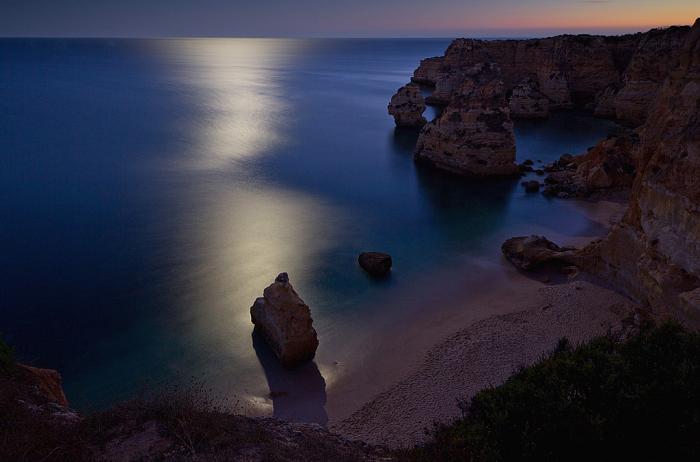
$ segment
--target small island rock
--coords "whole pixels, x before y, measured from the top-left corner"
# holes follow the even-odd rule
[[[280,273],[274,282],[264,290],[263,296],[256,299],[251,309],[251,318],[256,330],[260,331],[282,364],[288,367],[292,367],[309,360],[313,359],[319,343],[311,315],[310,309],[299,296],[289,282],[288,273]]]
[[[389,114],[393,116],[397,126],[404,127],[420,127],[426,124],[427,120],[422,115],[426,108],[425,102],[418,85],[414,83],[409,83],[398,90],[396,94],[392,97],[388,107]]]
[[[392,264],[392,259],[389,254],[378,252],[362,252],[358,258],[358,262],[363,269],[374,276],[384,276],[390,271]]]

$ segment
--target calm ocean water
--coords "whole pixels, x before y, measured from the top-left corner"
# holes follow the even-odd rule
[[[421,58],[441,54],[449,40],[288,40],[266,39],[100,40],[7,40],[0,40],[0,332],[16,346],[19,358],[62,371],[67,393],[77,408],[98,408],[129,397],[146,383],[156,387],[201,377],[219,393],[272,411],[269,389],[289,391],[275,406],[275,414],[323,422],[324,389],[339,350],[374,322],[376,299],[389,300],[438,269],[462,268],[475,258],[496,258],[501,240],[514,234],[553,231],[562,236],[581,236],[595,227],[572,203],[525,194],[517,181],[483,183],[446,176],[415,167],[411,155],[416,133],[396,131],[386,109],[389,98],[409,77]],[[287,271],[296,289],[311,307],[321,344],[315,365],[289,374],[278,367],[265,347],[252,339],[249,306],[281,271]],[[580,153],[612,129],[612,124],[577,114],[561,114],[546,122],[517,123],[518,158],[549,161],[566,152]],[[371,281],[355,263],[361,250],[385,250],[394,256],[395,271],[388,281]],[[402,315],[400,306],[387,305],[381,314],[389,319]],[[308,390],[315,405],[294,397],[294,387]]]

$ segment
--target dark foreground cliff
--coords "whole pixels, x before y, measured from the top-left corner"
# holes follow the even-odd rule
[[[485,387],[473,396],[460,395],[460,416],[456,420],[433,427],[422,444],[390,451],[346,439],[316,425],[292,424],[272,419],[253,419],[221,411],[197,388],[133,401],[98,414],[81,417],[43,395],[31,379],[18,377],[4,367],[0,373],[0,461],[273,461],[403,461],[614,460],[696,460],[700,453],[700,395],[696,386],[700,377],[700,334],[687,331],[675,324],[629,326],[625,329],[604,335],[579,346],[563,339],[550,345],[550,353],[510,376],[502,385]]]
[[[115,462],[160,461],[377,461],[390,459],[389,453],[383,449],[348,440],[318,425],[289,423],[273,419],[250,418],[228,412],[214,402],[203,387],[199,386],[141,397],[95,414],[81,415],[70,408],[63,394],[60,375],[54,370],[30,368],[14,362],[6,345],[0,339],[0,460],[4,462],[93,461]]]

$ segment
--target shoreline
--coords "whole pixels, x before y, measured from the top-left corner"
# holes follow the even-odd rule
[[[363,354],[337,366],[346,370],[327,385],[327,409],[330,430],[351,438],[392,447],[415,444],[424,436],[424,431],[434,420],[445,422],[458,416],[457,399],[465,398],[487,385],[501,383],[517,366],[531,362],[552,348],[560,336],[566,336],[576,343],[615,327],[634,308],[634,304],[614,291],[584,280],[582,276],[564,284],[548,285],[520,273],[503,259],[498,251],[499,258],[472,259],[464,274],[450,275],[447,283],[437,275],[438,285],[409,294],[389,302],[414,305],[403,319],[393,320],[382,333],[362,339]],[[627,204],[604,200],[599,202],[575,201],[575,207],[606,231],[624,212]],[[471,371],[460,379],[449,374],[438,376],[430,371],[465,370],[462,358],[478,357],[483,368]],[[564,245],[582,245],[601,236],[596,233],[588,236],[552,236]],[[501,342],[484,342],[480,331],[485,328],[494,339],[501,330],[505,333]],[[496,354],[503,364],[486,368],[489,354]],[[517,332],[526,341],[509,337]],[[482,338],[474,344],[472,338]],[[437,304],[438,310],[429,309]]]
[[[430,428],[433,422],[447,423],[459,417],[458,401],[467,399],[483,388],[500,384],[520,367],[531,364],[553,349],[560,338],[567,337],[572,343],[577,344],[597,335],[622,327],[623,320],[633,314],[636,305],[617,293],[585,281],[575,281],[564,284],[539,288],[535,298],[525,300],[510,313],[491,316],[471,323],[431,348],[425,356],[422,364],[402,380],[377,395],[348,417],[329,426],[332,431],[353,439],[394,448],[409,446],[426,440],[425,429]]]

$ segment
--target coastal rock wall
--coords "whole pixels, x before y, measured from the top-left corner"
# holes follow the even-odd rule
[[[595,112],[599,116],[613,118],[636,126],[644,123],[647,113],[654,98],[657,94],[669,70],[677,65],[678,53],[688,32],[688,27],[672,27],[667,29],[652,30],[643,34],[638,34],[640,38],[636,47],[629,60],[618,86],[610,86],[599,96]]]
[[[641,139],[638,151],[638,172],[635,178],[629,208],[621,223],[611,231],[607,237],[583,250],[589,269],[613,282],[632,296],[646,303],[662,313],[693,319],[700,319],[700,18],[690,31],[678,57],[678,64],[671,69],[653,105],[647,122],[641,130]]]
[[[494,63],[499,66],[505,89],[509,97],[522,98],[522,85],[528,81],[528,91],[544,94],[550,107],[570,107],[575,104],[591,104],[597,115],[616,119],[635,126],[644,123],[649,106],[658,92],[668,69],[677,59],[677,53],[688,31],[689,27],[672,27],[642,33],[618,36],[565,35],[540,39],[516,40],[494,40],[457,39],[452,42],[443,56],[424,59],[414,73],[412,81],[435,87],[435,92],[427,99],[430,104],[449,105],[454,91],[460,86],[463,71],[479,63]],[[533,114],[523,111],[514,112],[514,116],[523,117],[541,116],[541,104],[535,106]]]
[[[424,127],[418,142],[416,157],[444,170],[483,175],[498,175],[509,169],[514,159],[511,117],[545,117],[551,108],[577,106],[592,109],[596,115],[613,118],[637,129],[602,141],[583,156],[571,157],[550,172],[545,192],[562,197],[582,196],[631,187],[629,211],[608,236],[579,252],[584,268],[605,278],[624,292],[662,314],[700,320],[700,21],[693,26],[668,28],[618,37],[584,36],[561,36],[543,39],[490,41],[463,39],[453,41],[443,56],[423,60],[413,76],[413,82],[434,86],[433,95],[426,102],[445,106],[441,116]],[[488,75],[475,76],[473,68],[490,69]]]
[[[456,39],[449,46],[443,56],[423,59],[411,78],[414,85],[402,87],[392,99],[390,110],[398,125],[419,125],[423,123],[420,115],[423,102],[416,84],[430,85],[434,90],[425,103],[444,107],[441,116],[424,127],[417,144],[416,159],[454,173],[483,176],[501,176],[513,174],[515,155],[511,118],[546,118],[552,109],[578,107],[590,109],[598,116],[612,118],[631,126],[638,127],[646,120],[650,105],[657,95],[668,70],[677,64],[679,51],[690,27],[672,27],[642,33],[619,36],[565,35],[540,39],[516,40],[494,40]],[[602,170],[593,170],[594,176],[585,182],[606,187],[615,183],[606,178]]]

